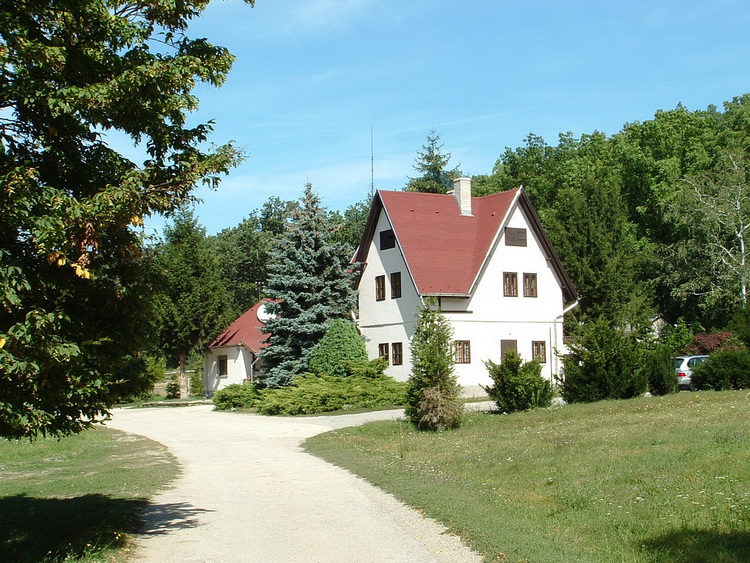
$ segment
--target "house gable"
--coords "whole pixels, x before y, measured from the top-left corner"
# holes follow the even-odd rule
[[[462,214],[453,195],[390,191],[378,191],[374,198],[361,244],[353,261],[365,263],[374,238],[381,213],[385,213],[393,231],[395,240],[404,258],[407,268],[420,295],[468,297],[475,287],[481,272],[503,232],[511,210],[517,205],[521,207],[535,236],[559,279],[565,302],[576,300],[575,291],[525,192],[521,188],[472,199],[472,215]]]

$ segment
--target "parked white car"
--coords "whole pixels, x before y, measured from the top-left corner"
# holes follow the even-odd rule
[[[694,390],[691,380],[693,368],[702,363],[710,356],[707,355],[694,355],[690,356],[679,356],[674,358],[674,365],[679,389],[683,389]]]

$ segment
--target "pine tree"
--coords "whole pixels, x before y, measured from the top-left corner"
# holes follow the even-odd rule
[[[404,190],[417,192],[445,194],[453,188],[453,180],[462,175],[457,166],[449,171],[446,168],[451,158],[451,153],[443,154],[441,150],[443,146],[440,142],[440,136],[433,128],[427,136],[427,144],[422,146],[423,152],[418,152],[418,154],[414,169],[423,175],[419,177],[410,178]]]
[[[190,392],[186,369],[187,355],[204,347],[227,322],[230,310],[230,299],[220,280],[216,257],[209,249],[204,231],[190,211],[183,211],[176,216],[173,224],[166,227],[165,232],[166,243],[158,250],[157,263],[162,272],[163,282],[158,300],[159,307],[160,339],[163,348],[167,354],[178,361],[180,373],[179,378],[181,398],[187,398]]]
[[[314,348],[326,333],[328,321],[338,318],[347,318],[356,305],[352,281],[352,269],[343,246],[335,242],[325,209],[321,207],[319,198],[308,183],[305,188],[300,207],[292,212],[284,234],[278,241],[270,256],[267,296],[277,301],[268,308],[273,317],[266,322],[266,329],[270,334],[268,347],[262,351],[266,372],[260,381],[267,387],[278,387],[290,384],[293,377],[305,371]]]
[[[435,303],[428,301],[419,311],[417,317],[417,326],[411,342],[412,370],[408,383],[406,415],[414,424],[423,429],[439,431],[460,426],[463,408],[460,398],[460,388],[454,370],[454,361],[451,349],[453,331],[449,323]]]

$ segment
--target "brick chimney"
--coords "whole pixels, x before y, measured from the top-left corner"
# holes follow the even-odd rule
[[[471,189],[471,178],[465,177],[461,177],[453,180],[453,194],[456,199],[461,211],[461,215],[468,216],[472,216]]]

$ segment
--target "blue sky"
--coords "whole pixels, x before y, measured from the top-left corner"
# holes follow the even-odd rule
[[[439,0],[258,0],[255,9],[238,0],[214,0],[205,13],[191,24],[190,34],[227,47],[238,58],[226,83],[219,89],[200,84],[195,91],[202,102],[195,121],[215,120],[213,143],[233,140],[249,154],[245,162],[226,177],[217,191],[199,189],[196,213],[209,234],[234,226],[271,196],[296,200],[309,180],[327,208],[342,210],[369,195],[371,180],[371,128],[374,141],[374,184],[379,189],[402,189],[430,129],[436,129],[452,162],[467,175],[488,174],[505,147],[519,147],[530,132],[555,145],[559,132],[616,134],[626,122],[649,120],[658,109],[672,109],[679,103],[695,111],[750,91],[750,3],[741,0],[613,1],[469,0],[450,2]],[[146,224],[157,228],[162,222],[154,217]]]

